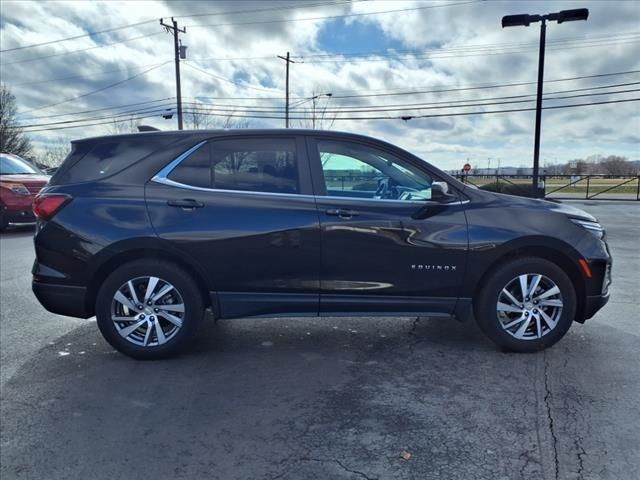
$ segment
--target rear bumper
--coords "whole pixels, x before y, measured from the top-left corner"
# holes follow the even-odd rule
[[[31,204],[29,206],[21,209],[7,208],[2,208],[0,211],[0,215],[2,218],[4,220],[11,223],[30,223],[36,220],[31,208]]]
[[[603,295],[591,296],[586,297],[585,310],[585,319],[589,319],[593,317],[600,309],[606,305],[610,297],[609,293]]]
[[[37,281],[32,281],[32,289],[35,295],[44,308],[50,312],[61,315],[82,318],[88,318],[93,315],[86,307],[86,303],[87,287],[73,286],[44,283]]]

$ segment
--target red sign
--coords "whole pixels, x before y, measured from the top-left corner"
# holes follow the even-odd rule
[[[463,171],[465,172],[469,172],[471,169],[471,165],[469,163],[465,163],[463,167]]]

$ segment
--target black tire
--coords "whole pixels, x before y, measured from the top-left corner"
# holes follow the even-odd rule
[[[106,278],[99,290],[96,301],[96,314],[98,326],[105,339],[117,350],[130,357],[143,360],[150,360],[170,357],[182,351],[191,341],[203,317],[204,311],[203,300],[198,286],[192,277],[180,267],[170,262],[143,259],[125,264],[114,271]],[[129,281],[142,277],[157,277],[170,284],[176,289],[184,307],[184,312],[176,315],[182,315],[182,324],[172,336],[165,341],[167,342],[160,345],[156,327],[152,328],[150,336],[156,335],[156,345],[138,345],[118,333],[121,326],[130,325],[134,323],[117,323],[112,320],[112,307],[117,309],[114,297],[118,291]],[[173,328],[163,317],[162,322],[170,328]],[[144,329],[150,328],[149,324],[143,324]],[[147,322],[151,317],[152,313],[148,313]],[[160,316],[156,313],[157,321],[160,322]],[[158,299],[167,298],[166,294]]]
[[[569,329],[575,317],[576,309],[576,294],[573,284],[565,272],[553,263],[545,259],[534,257],[527,257],[513,260],[498,267],[486,280],[474,302],[476,320],[481,330],[496,344],[506,350],[525,353],[540,351],[553,345],[561,339]],[[541,274],[556,285],[559,289],[562,301],[562,309],[554,327],[538,338],[521,339],[516,337],[503,328],[503,324],[512,323],[512,318],[517,320],[521,318],[518,313],[502,313],[511,317],[501,322],[497,308],[499,300],[502,291],[511,281],[524,274]],[[536,325],[530,325],[526,331],[536,331]],[[523,321],[510,329],[514,330],[524,325]],[[525,312],[526,318],[534,318],[530,312]],[[552,307],[545,307],[547,312],[551,311]],[[515,291],[517,301],[521,299]],[[547,322],[542,322],[542,326],[548,326]],[[529,303],[529,307],[536,308]]]
[[[8,227],[9,226],[9,222],[4,217],[0,215],[0,232],[4,232]]]

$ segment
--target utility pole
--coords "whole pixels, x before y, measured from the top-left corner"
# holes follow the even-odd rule
[[[178,29],[178,23],[172,16],[172,25],[165,24],[161,18],[160,23],[169,33],[173,33],[174,40],[175,62],[176,87],[177,107],[178,129],[183,130],[182,102],[181,95],[180,70],[180,50],[179,33],[186,33],[186,28]]]
[[[286,64],[286,93],[285,114],[285,128],[289,128],[289,64],[296,62],[290,59],[290,54],[291,53],[287,52],[285,57],[278,55],[277,57],[283,60],[285,60]]]

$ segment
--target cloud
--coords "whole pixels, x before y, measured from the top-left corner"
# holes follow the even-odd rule
[[[1,49],[49,41],[139,22],[137,26],[38,47],[0,54],[1,77],[17,97],[23,120],[39,124],[80,117],[100,118],[129,105],[175,97],[172,37],[161,30],[158,17],[174,15],[188,31],[181,37],[189,56],[181,66],[182,92],[187,110],[195,99],[221,110],[213,125],[223,125],[227,115],[244,115],[245,108],[262,109],[261,116],[281,115],[283,106],[285,63],[276,57],[290,51],[296,62],[290,66],[292,103],[301,102],[291,116],[307,115],[313,103],[303,101],[314,94],[332,92],[332,98],[318,101],[318,109],[326,107],[325,126],[331,123],[336,108],[375,110],[388,105],[402,105],[403,111],[344,113],[349,116],[381,116],[387,119],[335,121],[332,128],[368,134],[399,145],[445,169],[459,168],[468,158],[483,162],[490,157],[517,165],[529,165],[532,154],[534,111],[470,116],[419,118],[404,122],[396,117],[496,109],[532,107],[533,103],[511,103],[489,107],[443,108],[449,102],[491,103],[487,99],[510,96],[517,102],[535,93],[535,84],[498,88],[454,91],[416,95],[381,95],[411,90],[444,90],[508,83],[536,81],[538,27],[500,29],[500,18],[504,14],[553,11],[565,7],[555,2],[469,2],[374,1],[329,5],[319,0],[311,2],[214,1],[176,2],[151,0],[118,2],[3,2],[0,30]],[[619,37],[626,32],[637,32],[638,10],[633,2],[591,2],[589,21],[549,25],[545,78],[550,80],[640,69],[637,36]],[[625,155],[637,160],[640,125],[637,102],[543,111],[542,159],[559,162],[596,153]],[[111,132],[110,124],[33,133],[34,143],[42,151],[51,143]],[[639,81],[638,74],[545,83],[549,97],[555,92]],[[144,122],[164,129],[175,128],[175,119],[163,120],[163,108],[174,109],[174,99],[128,108],[154,110]],[[548,106],[638,97],[633,93],[564,99],[544,103]],[[278,119],[249,119],[254,127],[281,127],[284,122]],[[160,66],[132,80],[87,96],[77,97],[134,76],[155,65]],[[365,59],[339,52],[382,51],[378,56]],[[104,111],[67,117],[49,116],[97,109]],[[358,14],[401,9],[413,10],[373,15]],[[428,52],[416,58],[405,53],[417,50]],[[411,108],[415,103],[429,104],[427,109]],[[15,63],[46,55],[51,58]],[[396,56],[383,54],[385,50],[398,52]],[[341,20],[332,17],[357,13]]]

